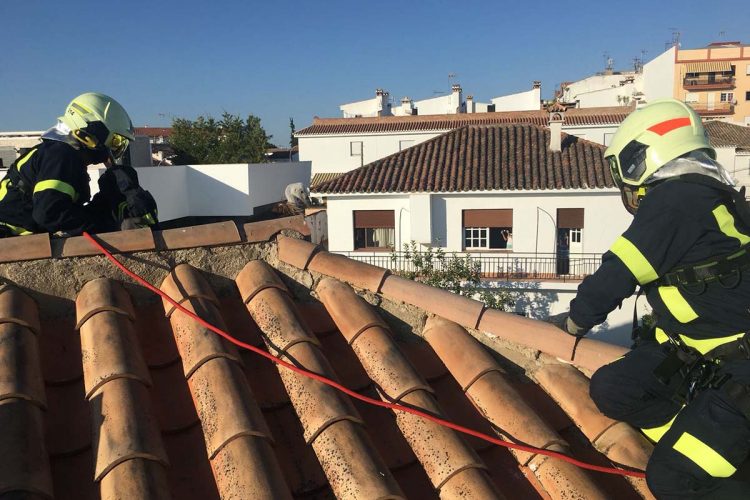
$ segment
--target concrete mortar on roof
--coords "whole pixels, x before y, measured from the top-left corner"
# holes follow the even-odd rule
[[[42,311],[44,318],[51,318],[71,315],[71,304],[86,283],[97,278],[110,278],[123,282],[135,305],[149,304],[161,300],[153,294],[127,277],[103,256],[62,258],[0,264],[0,283],[9,283],[24,288],[37,302],[46,304]],[[210,248],[206,247],[154,252],[141,252],[116,256],[126,266],[157,287],[162,282],[172,268],[181,262],[189,262],[192,266],[204,271],[207,281],[220,297],[237,294],[233,279],[249,260],[261,259],[276,267],[278,262],[275,243],[252,243]]]

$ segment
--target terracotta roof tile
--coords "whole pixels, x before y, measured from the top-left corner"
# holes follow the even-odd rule
[[[155,248],[154,238],[151,229],[146,228],[98,234],[97,237],[107,248],[115,248],[122,253],[151,250]],[[58,238],[51,240],[52,246],[52,255],[57,258],[78,256],[95,255],[99,253],[97,249],[93,248],[90,242],[83,235],[78,237],[62,238]]]
[[[614,462],[636,468],[644,469],[653,447],[642,434],[623,423],[615,421],[601,414],[589,396],[588,379],[570,365],[549,365],[535,372],[535,377],[569,415],[595,447]],[[648,495],[648,490],[644,480],[632,479],[631,481],[641,494]]]
[[[15,398],[0,400],[0,432],[2,436],[0,443],[0,496],[21,497],[31,494],[40,494],[47,497],[52,497],[52,483],[48,457],[44,444],[42,413],[41,407],[26,400]]]
[[[344,174],[331,180],[315,185],[315,191],[324,194],[357,193],[430,192],[492,191],[501,190],[613,188],[614,184],[603,157],[605,146],[562,133],[562,151],[554,152],[549,150],[549,130],[538,125],[511,125],[469,126],[457,129]]]
[[[432,390],[398,350],[387,329],[378,325],[377,317],[349,286],[335,280],[325,279],[319,285],[316,290],[335,321],[347,315],[350,319],[346,323],[337,324],[371,378],[377,385],[382,399],[393,402],[400,402],[439,416],[443,413],[431,394]],[[396,420],[405,438],[424,467],[433,485],[447,498],[462,490],[462,496],[481,498],[490,498],[498,496],[483,470],[484,466],[469,447],[453,431],[402,412],[396,412]],[[354,323],[350,318],[360,318]]]
[[[350,135],[354,134],[388,132],[445,131],[468,125],[484,125],[525,123],[543,126],[549,122],[549,113],[545,110],[523,111],[441,115],[422,115],[354,118],[315,118],[312,125],[296,132],[297,136],[341,134]],[[566,112],[565,124],[582,126],[587,125],[620,124],[629,113],[633,111],[634,107],[603,107],[601,108],[591,108],[571,109]]]
[[[356,402],[320,383],[304,379],[248,351],[239,352],[180,312],[172,312],[132,283],[122,286],[108,279],[88,281],[77,298],[80,334],[75,331],[74,303],[70,299],[85,278],[71,271],[90,268],[84,276],[119,276],[102,265],[100,256],[23,265],[24,272],[12,275],[38,301],[39,309],[15,288],[0,289],[0,332],[23,332],[11,351],[0,341],[1,359],[18,359],[17,352],[41,361],[38,378],[22,370],[5,377],[0,362],[0,385],[7,394],[35,394],[26,399],[12,397],[0,402],[0,487],[11,473],[15,490],[34,491],[27,496],[96,499],[117,493],[141,496],[144,491],[188,499],[252,494],[301,498],[432,498],[465,495],[523,497],[564,497],[583,473],[578,470],[556,474],[555,460],[519,455],[522,465],[506,450],[476,439],[465,439],[416,419]],[[561,366],[551,357],[535,357],[524,345],[559,350],[545,325],[487,311],[465,298],[433,293],[429,287],[404,285],[375,271],[367,280],[357,276],[358,266],[320,266],[335,277],[353,282],[376,308],[355,297],[351,308],[352,289],[332,301],[310,289],[314,284],[344,286],[321,278],[321,272],[280,263],[283,278],[261,261],[249,264],[233,284],[240,263],[228,268],[206,261],[200,249],[178,252],[182,259],[204,266],[213,276],[184,264],[169,272],[154,269],[151,279],[165,278],[162,287],[188,308],[253,345],[323,374],[337,374],[342,383],[370,396],[383,394],[439,414],[486,433],[492,429],[477,407],[506,432],[542,441],[548,447],[569,445],[574,455],[603,464],[611,463],[594,446],[617,461],[644,462],[649,450],[633,446],[632,429],[622,424],[589,424],[570,400],[584,399],[588,381],[564,378],[551,371],[551,382],[536,376],[548,366]],[[427,342],[422,339],[424,318],[431,312],[452,314],[471,329],[481,316],[479,336],[491,347],[499,340],[517,350],[502,363],[518,363],[521,369],[505,372],[492,364],[493,357],[477,354],[451,337],[447,361],[459,384]],[[625,480],[592,475],[597,487],[611,498],[632,498],[636,493]],[[219,263],[225,251],[232,255],[268,255],[269,262],[278,262],[273,246],[211,250]],[[59,276],[76,275],[76,280],[49,280],[48,290],[35,289],[39,280],[25,281],[24,275],[39,270]],[[582,341],[592,366],[615,352],[606,346]],[[301,249],[304,267],[314,246],[279,237],[279,247]],[[568,410],[590,437],[581,433],[559,406]],[[27,350],[29,338],[42,342],[37,353]],[[531,414],[519,412],[514,399],[523,400]],[[555,403],[560,388],[574,391]],[[522,376],[523,369],[540,381],[538,385]],[[7,429],[19,429],[12,440],[5,439]],[[48,409],[38,402],[40,386]],[[315,297],[324,298],[332,314]],[[558,490],[548,486],[554,475]],[[549,398],[540,386],[556,396]],[[436,347],[442,357],[446,347]]]
[[[707,133],[712,146],[717,147],[732,147],[750,150],[750,127],[738,125],[719,120],[712,120],[703,124]]]
[[[340,497],[364,497],[369,498],[400,497],[401,493],[395,481],[361,427],[362,421],[350,401],[329,387],[279,367],[281,377],[301,422],[305,441],[312,445],[334,492]],[[262,285],[269,282],[273,273],[263,261],[256,261],[248,264],[240,274],[237,281],[243,297],[254,296],[247,304],[248,310],[265,334],[264,340],[270,349],[283,354],[286,359],[307,369],[331,377],[335,377],[329,364],[318,348],[311,335],[297,319],[297,315],[287,293],[276,287],[268,287],[257,293],[253,293]]]
[[[445,362],[467,395],[486,418],[498,429],[498,433],[505,438],[545,449],[568,453],[567,443],[553,429],[549,428],[533,410],[529,407],[506,379],[504,372],[488,352],[459,325],[433,316],[427,322],[424,332],[426,338]],[[528,465],[534,473],[547,493],[553,497],[578,496],[586,499],[605,496],[582,470],[562,460],[518,451],[512,451],[521,465]]]
[[[271,457],[270,433],[239,365],[240,359],[233,346],[228,346],[226,342],[181,312],[174,311],[173,306],[165,302],[165,311],[169,315],[183,362],[183,367],[204,433],[207,451],[219,491],[223,497],[231,497],[250,490],[269,498],[290,498],[290,493],[277,464]],[[173,299],[184,302],[185,306],[219,328],[226,329],[218,308],[218,301],[200,272],[188,265],[179,265],[165,280],[162,287]]]
[[[3,286],[0,290],[0,436],[0,496],[52,495],[52,482],[48,455],[45,447],[43,417],[43,410],[47,404],[39,359],[37,339],[38,317],[35,304],[29,296],[12,286]]]
[[[49,234],[36,234],[13,238],[0,238],[0,262],[11,262],[50,258],[52,254]]]
[[[190,227],[164,230],[154,232],[154,238],[159,249],[173,249],[189,248],[208,244],[217,245],[238,243],[242,241],[238,228],[234,222],[229,221]]]

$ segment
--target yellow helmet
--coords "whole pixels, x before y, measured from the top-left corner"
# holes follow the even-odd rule
[[[130,118],[126,111],[115,99],[100,93],[84,93],[72,100],[59,120],[66,124],[71,130],[73,136],[87,148],[97,150],[105,149],[115,158],[119,158],[126,150],[130,141],[135,139],[133,126]]]
[[[670,161],[696,150],[704,150],[712,159],[716,159],[716,152],[710,144],[700,118],[690,106],[676,99],[664,99],[655,101],[631,113],[620,125],[604,155],[609,164],[614,182],[623,193],[623,201],[627,209],[633,213],[637,208],[639,198],[645,195],[645,187],[653,173]]]

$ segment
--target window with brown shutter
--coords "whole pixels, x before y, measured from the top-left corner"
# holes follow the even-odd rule
[[[383,250],[391,250],[395,245],[395,212],[392,210],[358,210],[353,212],[354,226],[354,249]]]
[[[512,249],[513,209],[470,209],[462,211],[462,221],[464,233],[464,249]]]
[[[584,208],[561,208],[557,210],[557,225],[558,229],[584,229]]]

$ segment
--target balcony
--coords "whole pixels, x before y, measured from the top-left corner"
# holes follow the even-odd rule
[[[701,116],[709,116],[730,115],[734,114],[734,104],[730,102],[720,102],[715,104],[695,103],[687,103]]]
[[[458,253],[445,253],[443,258],[438,257],[435,253],[431,254],[431,265],[436,269],[441,269],[453,255],[462,258],[468,257],[478,268],[483,279],[497,281],[579,281],[596,271],[601,263],[601,254],[571,254],[566,257],[553,254],[533,253],[476,253],[462,252]],[[365,253],[359,252],[335,252],[356,260],[387,269],[397,273],[413,272],[417,269],[414,263],[414,253],[399,252],[385,253]],[[425,259],[426,252],[417,254]]]
[[[735,86],[735,78],[732,76],[718,76],[703,75],[695,77],[685,77],[683,81],[683,89],[693,92],[715,90],[724,90],[733,89]]]

